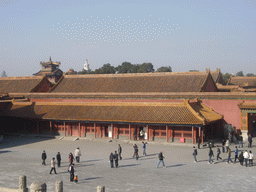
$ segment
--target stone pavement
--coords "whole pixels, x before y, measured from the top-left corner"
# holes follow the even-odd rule
[[[47,191],[54,192],[55,180],[62,180],[64,184],[64,191],[69,192],[96,192],[98,184],[104,186],[108,192],[119,191],[117,192],[128,191],[135,192],[168,191],[254,191],[256,187],[256,176],[255,171],[256,166],[252,167],[242,167],[239,163],[235,164],[226,164],[226,162],[221,161],[214,164],[208,164],[208,148],[198,149],[198,163],[194,163],[192,152],[193,152],[192,145],[179,145],[152,143],[147,144],[147,157],[142,156],[142,143],[137,141],[141,158],[137,161],[132,157],[133,153],[132,143],[121,141],[108,142],[108,140],[85,140],[63,139],[63,140],[47,138],[21,137],[14,137],[4,143],[0,144],[0,162],[1,166],[0,177],[0,187],[18,188],[18,179],[20,175],[26,175],[28,188],[35,180],[47,183]],[[79,146],[82,152],[81,163],[75,163],[75,175],[78,175],[79,181],[77,185],[69,181],[68,164],[68,156],[69,152],[73,152]],[[114,152],[117,148],[119,142],[123,149],[123,160],[119,161],[119,168],[111,168],[108,160],[110,152]],[[62,163],[60,168],[56,167],[58,175],[49,174],[50,168],[50,159],[55,156],[59,150],[62,156]],[[157,168],[158,159],[157,155],[162,150],[165,157],[166,168],[161,167]],[[41,156],[42,150],[46,150],[47,155],[46,166],[42,166]],[[227,159],[227,154],[221,154],[221,158]],[[256,155],[256,148],[251,148],[253,153]],[[230,147],[234,151],[234,144]],[[217,149],[213,149],[215,156]],[[232,153],[232,160],[234,157],[234,153]]]

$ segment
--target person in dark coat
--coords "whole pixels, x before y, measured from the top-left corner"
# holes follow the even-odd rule
[[[42,165],[46,165],[45,161],[47,158],[47,156],[45,150],[43,150],[42,157],[41,157],[43,161],[42,164]]]
[[[70,181],[73,182],[74,178],[74,164],[72,164],[69,166],[69,170],[68,170],[70,174]]]
[[[61,155],[59,151],[56,156],[57,162],[57,166],[60,167],[61,163]]]
[[[118,144],[118,155],[120,159],[121,161],[122,159],[121,155],[122,151],[122,148],[120,144]]]
[[[118,165],[118,155],[116,150],[114,155],[113,155],[115,162],[115,166],[117,169]]]
[[[226,143],[224,139],[222,142],[222,153],[225,153],[225,143]]]
[[[193,146],[193,154],[192,154],[194,157],[194,161],[196,164],[197,161],[197,157],[196,159],[197,153],[197,148],[196,150],[195,146]]]
[[[244,158],[242,150],[241,152],[238,159],[239,159],[240,164],[243,166]]]
[[[248,138],[248,148],[251,148],[252,146],[252,138],[251,133]]]
[[[219,145],[216,146],[217,150],[217,158],[216,158],[218,162],[219,159],[222,160],[221,156],[220,158],[221,151],[218,146]]]
[[[109,157],[109,159],[111,167],[112,169],[114,167],[113,163],[114,159],[114,156],[112,152]]]
[[[159,161],[156,167],[158,168],[160,163],[162,162],[164,169],[165,167],[165,165],[163,159],[164,159],[163,152],[164,151],[161,151],[158,156],[159,160]]]
[[[214,157],[214,155],[212,149],[213,148],[209,148],[209,155],[208,153],[209,157],[209,163],[208,161],[209,164],[214,163],[214,160],[213,162],[212,157]]]
[[[198,149],[200,149],[201,139],[199,136],[198,141]]]

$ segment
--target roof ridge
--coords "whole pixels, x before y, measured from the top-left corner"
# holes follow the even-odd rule
[[[158,72],[160,73],[154,72],[156,73],[127,73],[109,74],[93,74],[75,75],[65,75],[65,78],[81,78],[81,77],[85,78],[102,77],[122,77],[145,76],[166,76],[183,75],[192,75],[190,76],[199,75],[205,75],[208,73],[202,72]]]
[[[60,105],[75,106],[79,106],[77,105],[84,106],[166,106],[170,107],[174,106],[185,106],[185,104],[181,102],[182,103],[177,102],[173,103],[175,102],[123,102],[125,101],[121,102],[47,102],[41,101],[43,102],[38,101],[37,103],[36,101],[36,105]],[[19,103],[17,102],[16,102],[17,104]],[[31,101],[30,103],[32,103]]]
[[[15,77],[0,77],[0,80],[14,80],[29,79],[42,79],[45,77],[43,76],[19,76]]]

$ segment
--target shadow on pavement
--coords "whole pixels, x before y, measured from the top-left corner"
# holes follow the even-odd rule
[[[0,154],[4,153],[8,153],[13,151],[6,150],[4,151],[0,151]]]
[[[166,166],[166,168],[177,167],[183,166],[187,164],[175,164],[177,165]]]
[[[84,162],[89,162],[96,161],[100,161],[104,159],[92,159],[94,160],[81,161],[81,163]]]
[[[126,167],[137,166],[141,164],[128,164],[130,165],[125,165],[117,166],[121,168],[122,167]]]
[[[155,158],[144,158],[139,160],[146,160],[153,159],[157,159]]]

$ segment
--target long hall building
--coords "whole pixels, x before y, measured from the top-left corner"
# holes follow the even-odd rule
[[[67,75],[62,77],[56,85],[50,86],[47,93],[34,92],[30,89],[26,92],[14,91],[3,94],[0,104],[0,115],[2,121],[8,121],[12,131],[25,131],[30,133],[56,135],[101,138],[127,139],[174,142],[187,142],[194,143],[198,142],[199,138],[203,141],[216,138],[224,138],[229,130],[241,133],[246,140],[248,134],[256,135],[256,126],[255,122],[256,118],[256,93],[226,92],[219,92],[214,80],[209,72],[190,72],[186,73],[167,73],[133,74],[89,75]],[[12,123],[14,119],[22,125],[18,128]],[[0,84],[5,80],[0,77]],[[40,85],[36,88],[39,90]]]

